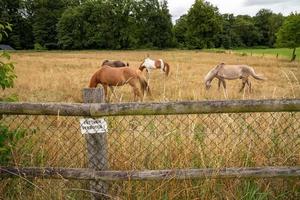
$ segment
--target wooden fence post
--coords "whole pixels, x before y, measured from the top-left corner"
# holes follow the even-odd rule
[[[108,164],[107,133],[95,134],[86,134],[85,137],[87,146],[88,160],[88,167],[97,171],[102,170],[107,170],[109,166]],[[84,103],[104,103],[104,92],[102,88],[83,88],[83,99]],[[92,194],[92,199],[94,200],[103,199],[107,199],[108,188],[108,184],[102,181],[90,181],[90,189],[93,193]]]

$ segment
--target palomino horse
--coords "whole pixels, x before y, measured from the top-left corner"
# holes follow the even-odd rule
[[[161,69],[161,71],[165,73],[167,77],[169,74],[170,68],[169,64],[165,62],[161,59],[157,60],[153,60],[148,57],[149,58],[146,58],[140,66],[139,68],[142,72],[145,68],[146,69],[148,73],[152,70],[155,69]]]
[[[253,68],[247,65],[227,65],[223,63],[221,63],[209,71],[205,78],[204,78],[206,89],[208,89],[211,87],[211,83],[214,78],[216,78],[220,81],[218,83],[218,87],[220,90],[221,82],[226,92],[226,86],[225,79],[231,80],[236,79],[241,79],[242,81],[242,86],[240,90],[240,93],[244,88],[247,83],[250,93],[251,91],[251,83],[249,79],[249,75],[258,80],[264,80],[266,79],[256,74]]]
[[[128,84],[133,88],[134,96],[134,101],[136,101],[138,96],[139,98],[140,96],[140,100],[143,101],[144,93],[145,89],[150,96],[151,94],[150,89],[145,78],[142,77],[141,73],[137,70],[127,67],[116,68],[104,65],[99,70],[94,73],[90,80],[89,88],[95,88],[99,84],[103,85],[105,96],[106,101],[108,101],[107,96],[107,89],[108,85],[112,90],[112,86],[121,86],[127,84]],[[141,90],[143,92],[140,92],[140,88]]]
[[[129,63],[125,64],[124,62],[120,61],[114,61],[104,60],[102,64],[102,66],[107,65],[107,66],[116,67],[124,67],[129,66]]]

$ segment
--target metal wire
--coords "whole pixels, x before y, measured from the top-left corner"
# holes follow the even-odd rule
[[[99,147],[94,147],[95,151],[89,153],[89,148],[100,144],[87,138],[91,137],[81,133],[79,120],[83,117],[4,115],[0,121],[0,138],[2,142],[0,165],[24,167],[30,166],[41,167],[57,167],[80,168],[91,167],[88,161],[97,156],[100,161],[106,163],[109,170],[128,170],[151,169],[182,168],[217,167],[270,166],[295,166],[300,164],[300,113],[294,112],[283,112],[281,113],[265,113],[213,114],[149,116],[128,116],[108,117],[104,118],[108,124],[108,132],[104,137],[107,147],[106,151],[96,151]],[[99,161],[95,161],[96,168]]]

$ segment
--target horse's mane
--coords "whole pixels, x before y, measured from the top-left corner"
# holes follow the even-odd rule
[[[206,82],[210,80],[214,77],[216,73],[214,72],[217,72],[221,66],[222,67],[224,64],[225,66],[225,63],[221,63],[219,64],[209,71],[205,77],[204,80]]]
[[[217,66],[210,70],[207,74],[204,79],[204,82],[206,82],[210,80],[214,77],[215,74],[213,73],[214,71],[218,66],[217,64]]]

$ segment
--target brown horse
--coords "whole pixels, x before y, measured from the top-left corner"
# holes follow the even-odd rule
[[[161,59],[157,60],[153,60],[148,57],[149,58],[146,58],[140,66],[139,68],[142,72],[145,68],[149,74],[151,70],[156,69],[162,69],[160,70],[166,74],[166,76],[168,76],[170,71],[170,67],[168,63],[165,62]]]
[[[129,63],[125,64],[124,62],[120,61],[114,61],[104,60],[102,64],[102,66],[107,65],[107,66],[116,67],[124,67],[129,66]]]
[[[127,84],[129,84],[133,89],[134,97],[134,101],[136,101],[138,96],[139,98],[140,96],[140,100],[143,101],[144,93],[144,91],[148,91],[146,92],[151,96],[150,88],[149,87],[144,77],[142,77],[141,73],[137,70],[127,67],[116,68],[104,65],[99,70],[95,72],[93,76],[91,77],[89,87],[91,88],[95,88],[99,83],[103,86],[105,94],[106,101],[108,101],[107,96],[107,87],[109,86],[113,93],[113,86],[121,86]]]

